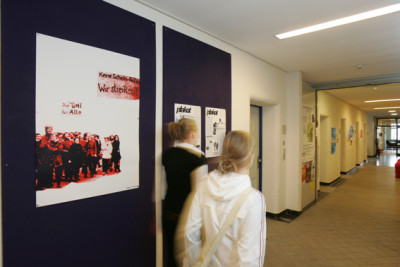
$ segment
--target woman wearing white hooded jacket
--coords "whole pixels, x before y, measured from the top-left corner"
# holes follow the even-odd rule
[[[208,242],[216,237],[235,203],[243,192],[252,186],[247,172],[253,161],[253,151],[250,137],[248,133],[240,131],[230,131],[224,141],[222,154],[219,159],[218,169],[211,172],[206,180],[200,184],[194,196],[185,227],[185,245],[186,255],[184,259],[184,266],[193,266],[199,263],[201,250],[206,240]],[[264,262],[266,239],[266,209],[264,197],[258,190],[252,189],[250,193],[245,199],[232,223],[228,228],[210,261],[209,266],[263,266]],[[201,235],[201,227],[204,227],[205,237]]]

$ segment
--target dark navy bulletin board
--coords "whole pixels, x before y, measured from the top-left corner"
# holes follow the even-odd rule
[[[166,131],[166,126],[168,122],[174,121],[174,103],[201,106],[202,131],[201,136],[202,151],[205,151],[205,107],[224,109],[226,110],[226,121],[227,133],[231,128],[231,55],[228,53],[178,32],[164,26],[163,31],[163,121],[164,125],[163,138],[163,149],[167,148],[171,144]],[[209,158],[209,170],[215,168],[215,158]]]
[[[2,42],[1,80],[2,148],[3,256],[4,267],[36,266],[155,266],[155,237],[154,220],[155,212],[152,197],[154,180],[155,116],[155,23],[99,0],[71,0],[67,1],[55,0],[2,0],[1,4]],[[134,57],[140,58],[140,128],[139,132],[140,150],[140,188],[71,202],[36,208],[35,202],[35,80],[36,32],[86,45]]]

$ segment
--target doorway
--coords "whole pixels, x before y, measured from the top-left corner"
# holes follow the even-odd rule
[[[343,119],[342,117],[341,122],[340,137],[339,141],[340,145],[340,172],[346,173],[344,172],[348,171],[345,169],[345,163],[347,159],[346,156],[346,137],[347,139],[346,130],[346,119]]]
[[[400,118],[384,118],[380,119],[377,119],[377,130],[376,128],[377,136],[377,141],[379,152],[379,154],[396,154],[396,156],[400,156]]]
[[[325,183],[330,183],[329,178],[328,167],[327,169],[328,164],[329,146],[328,144],[330,140],[329,139],[330,134],[329,132],[328,125],[329,127],[328,121],[328,117],[326,116],[322,116],[321,114],[320,119],[320,155],[319,162],[320,178],[320,182]]]
[[[397,119],[397,129],[396,127],[397,131],[396,146],[396,156],[400,156],[400,119]]]
[[[252,187],[256,189],[261,191],[262,185],[261,176],[262,178],[262,148],[261,150],[262,144],[262,107],[258,106],[252,105],[250,107],[250,134],[254,142],[254,158],[252,166],[250,167],[249,174],[251,181]]]

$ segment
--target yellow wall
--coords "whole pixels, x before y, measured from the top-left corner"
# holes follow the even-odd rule
[[[340,177],[340,172],[348,172],[359,164],[363,163],[367,158],[366,147],[367,147],[366,136],[367,118],[366,113],[344,102],[339,99],[328,94],[328,92],[318,91],[318,120],[319,124],[317,129],[319,148],[319,158],[318,162],[320,163],[319,169],[320,181],[324,183],[329,183]],[[337,143],[336,144],[336,154],[331,153],[331,128],[336,128]],[[349,134],[351,125],[354,125],[354,136],[350,139]]]

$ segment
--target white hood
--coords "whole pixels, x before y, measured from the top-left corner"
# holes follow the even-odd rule
[[[217,170],[215,170],[210,173],[205,185],[205,191],[214,199],[218,201],[227,201],[232,199],[236,197],[242,193],[246,189],[251,186],[250,177],[246,174],[240,174],[231,172],[227,174],[222,174]]]
[[[231,173],[223,175],[216,170],[208,175],[206,180],[200,184],[198,190],[195,194],[187,219],[184,230],[186,253],[184,261],[184,267],[194,266],[198,259],[201,252],[202,246],[209,246],[211,242],[206,242],[204,245],[203,232],[206,241],[216,238],[241,193],[251,186],[250,177],[245,174]],[[231,266],[245,266],[250,267],[263,266],[265,253],[266,231],[266,215],[265,201],[262,193],[257,190],[250,190],[252,191],[244,201],[234,221],[229,227],[216,248],[216,251],[211,260],[210,266],[220,267]]]

